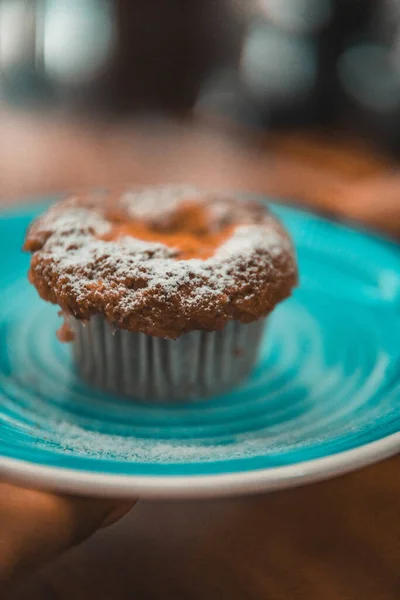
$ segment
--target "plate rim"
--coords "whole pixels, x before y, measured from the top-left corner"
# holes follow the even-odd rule
[[[211,475],[161,476],[144,476],[108,474],[57,467],[45,466],[18,459],[0,457],[0,474],[15,483],[70,494],[129,499],[137,498],[156,499],[196,499],[251,494],[292,488],[342,475],[400,454],[400,431],[386,437],[357,448],[320,458],[291,465],[243,472]]]

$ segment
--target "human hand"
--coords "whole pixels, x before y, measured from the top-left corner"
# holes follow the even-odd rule
[[[58,495],[50,493],[24,489],[0,481],[0,582],[5,582],[29,569],[46,561],[88,538],[97,530],[113,524],[128,512],[134,504],[133,502],[120,502],[102,499],[93,499]]]

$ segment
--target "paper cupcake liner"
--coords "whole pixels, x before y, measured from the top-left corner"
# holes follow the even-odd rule
[[[77,368],[82,378],[90,384],[109,393],[128,396],[141,401],[165,402],[188,401],[220,394],[237,385],[249,374],[256,360],[264,327],[264,319],[248,324],[232,321],[222,331],[210,332],[195,331],[184,335],[176,340],[168,340],[118,329],[114,331],[103,317],[93,317],[87,325],[75,320],[72,325],[75,333],[74,352]]]

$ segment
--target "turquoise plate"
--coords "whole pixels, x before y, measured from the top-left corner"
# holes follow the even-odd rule
[[[58,324],[57,309],[41,301],[26,279],[29,258],[20,251],[27,224],[46,207],[35,205],[4,213],[0,220],[0,370],[0,470],[3,475],[24,484],[45,486],[67,492],[117,496],[204,496],[274,489],[325,478],[376,461],[400,450],[400,247],[300,211],[279,207],[273,207],[295,238],[300,263],[301,283],[293,298],[281,305],[270,319],[259,362],[250,379],[233,393],[207,402],[184,406],[150,407],[102,395],[84,386],[73,373],[69,346],[60,344],[54,335]]]

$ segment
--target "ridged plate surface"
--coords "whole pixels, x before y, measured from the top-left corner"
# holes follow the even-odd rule
[[[150,406],[101,395],[82,384],[73,371],[70,347],[59,343],[54,335],[59,323],[56,308],[41,301],[26,279],[29,258],[20,251],[25,228],[45,206],[33,206],[2,214],[0,228],[0,468],[7,475],[27,483],[36,483],[71,492],[119,495],[189,496],[229,493],[283,487],[330,476],[393,454],[400,449],[400,247],[289,208],[274,207],[294,237],[300,262],[301,284],[294,297],[280,306],[271,317],[257,366],[248,381],[233,393],[200,404]]]

